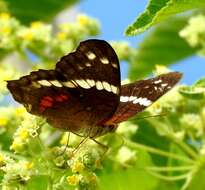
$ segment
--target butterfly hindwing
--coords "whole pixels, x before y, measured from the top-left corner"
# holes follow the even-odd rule
[[[176,72],[172,72],[170,73],[164,74],[151,79],[138,81],[124,85],[122,85],[121,90],[120,104],[119,105],[116,111],[110,120],[107,121],[107,123],[119,123],[128,119],[129,118],[142,111],[149,106],[168,91],[179,81],[182,75],[181,73]]]

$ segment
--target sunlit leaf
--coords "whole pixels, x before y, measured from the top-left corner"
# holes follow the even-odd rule
[[[196,82],[193,86],[197,87],[201,87],[205,88],[205,77],[201,79],[200,79],[197,81]]]
[[[200,99],[204,98],[204,93],[205,89],[195,87],[189,86],[181,86],[179,89],[179,93],[184,96],[188,98],[195,99]]]
[[[126,30],[126,35],[135,35],[139,33],[143,32],[152,26],[164,20],[169,17],[174,15],[178,13],[181,13],[185,11],[191,10],[195,8],[200,8],[205,7],[205,1],[199,0],[151,0],[150,1],[145,11],[138,17],[137,18],[134,23],[129,26]]]

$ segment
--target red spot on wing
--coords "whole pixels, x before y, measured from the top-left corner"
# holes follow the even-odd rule
[[[57,103],[61,103],[67,101],[68,101],[70,96],[66,94],[59,94],[61,95],[53,96],[54,97],[49,96],[45,96],[41,98],[40,103],[40,108],[39,108],[41,112],[44,112],[46,109],[51,108],[55,105],[59,104]]]
[[[44,96],[40,101],[40,111],[43,112],[44,111],[48,108],[49,108],[53,106],[53,98],[49,96]]]

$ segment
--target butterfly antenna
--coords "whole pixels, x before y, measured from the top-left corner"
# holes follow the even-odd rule
[[[138,120],[150,118],[161,117],[167,116],[167,113],[161,113],[163,114],[152,115],[141,117],[139,117],[131,119],[132,120]]]

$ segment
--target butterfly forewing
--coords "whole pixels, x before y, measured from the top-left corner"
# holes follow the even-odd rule
[[[142,111],[149,106],[168,91],[179,81],[182,75],[181,73],[176,72],[172,72],[170,73],[161,75],[157,77],[151,79],[145,80],[136,81],[136,82],[124,85],[121,88],[121,92],[120,103],[116,111],[110,120],[107,121],[108,125],[110,123],[118,123],[124,121],[138,113]]]
[[[40,70],[23,77],[18,80],[10,81],[8,83],[8,88],[11,92],[15,100],[21,103],[27,108],[30,113],[46,117],[54,126],[67,129],[71,131],[78,131],[83,128],[91,127],[102,121],[111,117],[115,111],[119,103],[120,85],[120,75],[119,62],[117,56],[111,46],[107,42],[100,40],[86,40],[88,41],[81,42],[76,51],[65,56],[57,63],[55,70]]]

